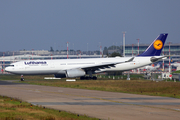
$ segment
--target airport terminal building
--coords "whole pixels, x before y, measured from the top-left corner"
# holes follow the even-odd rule
[[[162,55],[164,51],[164,55],[169,55],[169,48],[170,50],[170,55],[180,55],[180,44],[179,43],[177,44],[172,44],[168,45],[170,44],[165,44],[164,48],[162,52]],[[126,45],[125,48],[125,55],[128,56],[133,56],[131,55],[135,56],[138,55],[138,45],[136,44],[132,45]],[[149,45],[150,44],[140,44],[139,47],[139,54],[143,53],[147,48]],[[122,52],[123,54],[123,49]],[[122,49],[122,46],[121,47]]]

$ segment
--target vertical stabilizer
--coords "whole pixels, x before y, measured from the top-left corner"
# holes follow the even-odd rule
[[[160,34],[151,44],[146,50],[144,50],[146,51],[139,55],[140,56],[160,56],[162,50],[164,46],[164,44],[168,35],[169,34]]]

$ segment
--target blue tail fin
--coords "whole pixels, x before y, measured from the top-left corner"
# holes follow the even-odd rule
[[[138,56],[160,56],[162,50],[164,46],[164,44],[168,35],[169,34],[160,34],[152,43],[143,53]]]

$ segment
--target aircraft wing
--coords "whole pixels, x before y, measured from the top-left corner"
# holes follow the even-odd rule
[[[108,68],[113,67],[115,67],[116,64],[120,64],[129,62],[133,61],[134,57],[130,58],[129,60],[121,62],[117,62],[111,63],[113,62],[109,63],[98,64],[91,66],[93,65],[90,66],[86,66],[80,68],[86,71],[90,70],[95,71],[96,70]]]

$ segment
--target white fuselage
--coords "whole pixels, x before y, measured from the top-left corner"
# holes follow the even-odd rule
[[[8,67],[7,66],[5,70],[8,72],[16,74],[31,74],[29,75],[35,74],[33,75],[40,74],[64,74],[66,70],[75,69],[79,68],[80,69],[84,67],[99,65],[101,64],[108,63],[122,62],[124,63],[117,64],[113,67],[102,69],[98,70],[100,71],[95,71],[97,74],[97,72],[116,71],[123,71],[130,70],[132,69],[141,67],[152,63],[150,60],[151,57],[136,57],[130,62],[124,62],[131,58],[132,57],[117,57],[115,58],[101,58],[83,59],[70,59],[52,60],[30,60],[13,63]]]
[[[172,66],[176,67],[180,67],[180,63],[176,62],[175,63],[171,63]]]

